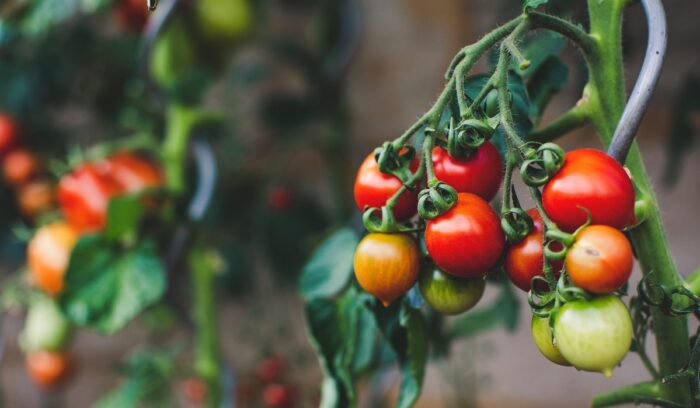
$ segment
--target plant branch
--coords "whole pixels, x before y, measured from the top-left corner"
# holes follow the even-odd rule
[[[572,108],[557,118],[547,125],[531,132],[529,136],[529,140],[544,143],[551,141],[575,129],[582,127],[588,121],[588,108],[586,103],[583,99]]]
[[[595,408],[609,407],[628,403],[639,404],[644,403],[651,404],[663,407],[676,408],[682,408],[685,406],[663,399],[661,388],[658,382],[645,382],[624,387],[610,392],[596,396],[593,400],[591,406]]]
[[[580,48],[585,57],[589,57],[595,55],[596,51],[595,40],[582,28],[564,19],[558,17],[535,11],[531,11],[528,15],[528,19],[532,22],[534,27],[546,29],[559,33],[572,41]]]

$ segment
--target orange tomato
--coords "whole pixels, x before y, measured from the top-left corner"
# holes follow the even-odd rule
[[[43,388],[52,388],[58,386],[67,378],[70,373],[72,364],[70,356],[65,352],[36,351],[31,353],[26,356],[25,363],[26,369],[30,377],[35,384]]]
[[[50,209],[54,202],[54,190],[52,185],[46,181],[32,181],[20,187],[17,193],[17,200],[21,213],[28,218],[32,218]]]
[[[68,266],[71,252],[78,239],[78,235],[74,229],[63,221],[57,221],[40,228],[28,244],[27,256],[30,275],[36,286],[48,294],[55,295],[61,292],[64,286],[64,275]]]
[[[125,193],[135,193],[149,188],[153,188],[162,186],[164,182],[164,177],[160,168],[150,161],[142,157],[130,152],[122,152],[106,159],[100,164],[104,166],[105,174],[121,185]]]
[[[592,293],[601,294],[609,293],[621,288],[628,279],[631,273],[633,265],[633,254],[632,249],[625,235],[617,229],[603,225],[593,225],[585,228],[577,234],[576,241],[568,251],[565,260],[566,268],[572,281],[575,285]]]
[[[355,251],[354,262],[355,275],[363,289],[376,297],[387,307],[394,300],[408,291],[417,281],[420,269],[420,252],[417,244],[413,238],[407,234],[372,233],[366,236],[359,244]]]
[[[11,185],[18,186],[27,182],[40,171],[39,159],[32,153],[24,149],[17,149],[10,152],[4,157],[2,165],[5,180]]]

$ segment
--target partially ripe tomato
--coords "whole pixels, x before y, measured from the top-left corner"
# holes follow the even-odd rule
[[[25,149],[16,149],[6,154],[2,161],[4,179],[11,185],[18,186],[28,182],[40,171],[40,166],[39,159],[32,153]]]
[[[431,265],[422,269],[419,281],[419,287],[422,295],[426,302],[437,312],[448,315],[456,315],[464,312],[470,309],[476,305],[483,295],[486,283],[484,277],[470,278],[459,278],[448,274],[433,265]]]
[[[263,360],[256,369],[256,376],[259,381],[263,383],[268,383],[280,380],[284,374],[286,363],[283,357],[276,355],[271,355]]]
[[[593,149],[579,149],[567,153],[562,167],[544,187],[542,198],[545,211],[560,229],[571,232],[587,222],[587,214],[582,208],[586,209],[592,217],[592,224],[599,224],[621,229],[630,224],[634,218],[634,209],[635,193],[633,184],[629,176],[622,166],[603,152]]]
[[[71,369],[71,358],[66,352],[37,351],[27,354],[25,361],[25,365],[28,373],[33,382],[40,387],[49,389],[60,385],[66,380],[70,373]]]
[[[94,231],[102,229],[105,225],[109,200],[115,196],[123,192],[123,187],[113,179],[101,168],[92,164],[84,164],[61,178],[58,187],[57,200],[63,214],[69,223],[75,228],[81,231]]]
[[[578,369],[587,371],[600,372],[607,377],[611,377],[613,369],[620,363],[629,350],[632,340],[633,331],[632,322],[629,312],[624,304],[616,295],[606,295],[588,300],[579,300],[567,303],[561,307],[555,317],[554,326],[554,334],[557,347],[565,359]]]
[[[378,165],[373,154],[369,154],[360,167],[357,174],[354,186],[354,195],[355,201],[359,209],[363,211],[368,207],[381,207],[401,188],[403,184],[397,177],[380,172]],[[397,220],[402,221],[409,219],[417,213],[417,191],[407,191],[398,199],[393,211],[393,213]],[[417,166],[417,162],[414,162],[411,167],[413,171]]]
[[[26,352],[31,352],[40,350],[55,351],[63,349],[70,340],[71,334],[71,324],[63,314],[54,300],[46,297],[36,297],[30,304],[24,327],[18,338],[21,348]]]
[[[459,193],[456,204],[448,211],[438,217],[427,222],[425,232],[425,241],[428,252],[436,265],[448,273],[460,277],[474,278],[482,276],[496,266],[503,251],[505,243],[498,216],[485,200],[476,195],[469,193]]]
[[[417,244],[413,238],[407,234],[372,233],[366,236],[357,246],[354,257],[354,267],[356,278],[364,290],[376,297],[386,306],[409,290],[417,281],[420,269],[420,252]]]
[[[72,227],[63,221],[57,221],[41,227],[29,242],[27,250],[27,261],[30,275],[35,285],[48,294],[53,295],[60,293],[64,285],[64,277],[69,261],[72,250],[78,239],[78,235]]]
[[[141,0],[118,0],[115,13],[117,20],[123,28],[135,32],[140,32],[143,28],[148,20],[149,12],[145,1]]]
[[[263,402],[266,407],[275,408],[289,408],[294,404],[295,396],[294,390],[289,385],[274,383],[276,384],[270,384],[264,387],[263,392]]]
[[[531,209],[527,211],[533,221],[533,227],[529,234],[519,242],[509,247],[507,251],[504,266],[507,274],[512,283],[522,290],[528,292],[531,288],[531,281],[536,276],[543,276],[544,258],[543,244],[544,240],[544,223],[537,209]],[[558,276],[563,264],[560,262],[550,262],[556,276]],[[550,247],[555,250],[558,250],[556,243]]]
[[[17,200],[20,211],[25,217],[32,218],[51,209],[54,203],[54,188],[48,181],[42,180],[28,182],[18,188],[17,195]]]
[[[557,347],[553,343],[553,339],[551,329],[549,325],[549,319],[536,316],[533,315],[531,325],[532,337],[535,344],[539,351],[549,360],[559,365],[566,366],[572,365],[562,356]]]
[[[499,189],[504,173],[502,160],[498,151],[492,143],[486,142],[469,157],[458,159],[450,157],[446,150],[440,147],[434,147],[432,154],[432,159],[436,178],[455,188],[459,192],[466,192],[475,194],[487,201],[492,200]]]
[[[19,127],[14,118],[4,113],[0,112],[0,156],[3,156],[14,148],[17,144],[19,137]]]
[[[566,269],[574,285],[593,293],[600,294],[610,293],[621,288],[627,281],[631,274],[633,266],[633,254],[631,246],[623,233],[616,229],[603,225],[592,225],[583,229],[577,234],[575,244],[567,251],[566,260]]]
[[[109,157],[100,163],[105,173],[120,185],[123,191],[127,193],[136,193],[148,189],[162,187],[164,183],[164,176],[161,168],[149,160],[131,152],[123,152]]]

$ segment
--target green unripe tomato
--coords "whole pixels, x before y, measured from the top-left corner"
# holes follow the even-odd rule
[[[200,31],[204,37],[212,41],[218,42],[233,43],[242,38],[250,29],[252,22],[252,11],[248,0],[199,0],[195,2],[195,11]]]
[[[178,19],[173,19],[168,25],[156,41],[153,48],[151,57],[150,66],[151,73],[155,80],[163,87],[170,88],[177,84],[186,74],[192,70],[195,64],[196,56],[190,37],[182,20]]]
[[[555,344],[565,359],[578,369],[602,373],[607,377],[611,377],[613,369],[620,363],[629,350],[632,341],[633,331],[632,321],[628,310],[624,303],[615,295],[607,295],[588,300],[579,300],[567,303],[563,306],[555,316],[554,327]]]
[[[431,265],[422,269],[419,279],[419,287],[423,297],[428,304],[437,312],[448,315],[454,315],[462,313],[470,309],[477,304],[483,295],[486,283],[484,277],[470,278],[459,278],[448,274],[444,272],[436,266]]]
[[[32,302],[29,308],[24,327],[19,336],[19,342],[20,346],[25,352],[38,351],[55,351],[62,350],[69,341],[72,333],[71,326],[69,322],[52,299],[42,297]]]
[[[538,349],[547,359],[556,364],[564,366],[569,366],[571,365],[562,355],[558,349],[553,343],[553,340],[548,318],[544,318],[533,315],[531,325],[532,337],[535,344]]]

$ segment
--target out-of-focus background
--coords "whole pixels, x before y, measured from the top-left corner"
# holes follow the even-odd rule
[[[294,282],[305,259],[331,226],[344,223],[354,209],[351,188],[355,171],[369,150],[400,134],[429,107],[443,86],[443,74],[455,52],[492,28],[518,14],[522,4],[516,0],[360,0],[357,5],[360,35],[347,64],[343,59],[340,75],[318,67],[333,60],[334,45],[316,22],[325,2],[308,0],[263,1],[253,9],[265,16],[228,49],[215,41],[198,50],[214,61],[203,75],[211,84],[201,102],[226,116],[224,128],[210,131],[221,171],[213,206],[203,226],[205,238],[220,252],[223,264],[217,319],[223,360],[235,376],[239,406],[261,406],[257,374],[261,362],[272,355],[284,357],[284,382],[294,389],[299,407],[315,406],[322,371],[306,338],[303,308]],[[118,15],[119,0],[95,13],[85,10],[65,20],[39,27],[39,19],[57,17],[77,2],[61,0],[53,10],[47,1],[42,15],[17,28],[8,20],[0,25],[0,110],[13,112],[22,121],[27,137],[25,144],[51,160],[67,155],[74,146],[86,147],[127,134],[162,131],[159,104],[148,102],[148,92],[138,70],[140,22],[125,22]],[[418,407],[586,407],[595,393],[648,378],[636,355],[629,355],[611,379],[552,364],[541,356],[531,341],[526,295],[519,292],[520,322],[515,332],[502,328],[457,342],[447,358],[434,361],[429,366]],[[669,24],[669,51],[660,84],[637,137],[658,195],[671,246],[681,271],[687,274],[700,265],[697,209],[700,198],[700,152],[691,141],[700,126],[700,9],[694,0],[666,1]],[[115,366],[145,343],[163,341],[157,327],[173,319],[170,313],[145,315],[111,337],[80,329],[71,348],[78,362],[75,376],[61,393],[39,392],[26,377],[23,355],[16,341],[25,315],[10,308],[2,321],[3,350],[0,377],[2,397],[8,407],[30,407],[63,404],[68,407],[88,407],[123,380]],[[17,237],[32,226],[18,216],[12,204],[4,204],[1,267],[6,276],[23,267],[25,246]],[[646,25],[640,6],[629,8],[624,31],[628,88],[632,86],[646,47]],[[362,406],[388,405],[399,386],[399,373],[388,369],[360,386]],[[585,71],[573,47],[565,49],[564,58],[570,69],[570,85],[555,99],[545,117],[551,119],[575,103]],[[585,127],[561,140],[562,147],[599,146],[593,130]],[[571,17],[585,22],[583,1],[570,7]],[[0,16],[11,16],[11,3],[21,7],[22,0],[0,3]],[[188,340],[184,328],[165,331],[167,338]],[[178,405],[191,406],[180,387],[172,387]],[[12,190],[4,187],[2,202],[14,201]],[[494,298],[495,292],[488,286],[483,304]]]

